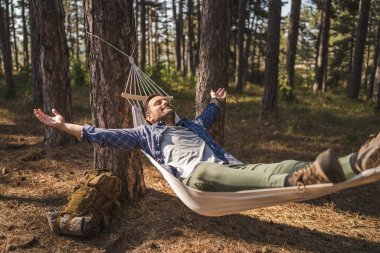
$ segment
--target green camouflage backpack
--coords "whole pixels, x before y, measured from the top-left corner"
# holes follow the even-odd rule
[[[69,198],[69,202],[65,206],[62,211],[55,209],[49,210],[47,213],[47,217],[49,225],[52,231],[58,234],[62,234],[79,236],[84,235],[91,235],[95,234],[105,227],[109,225],[112,216],[114,216],[114,208],[120,209],[120,200],[122,188],[121,180],[109,172],[87,174],[79,186],[78,185]]]

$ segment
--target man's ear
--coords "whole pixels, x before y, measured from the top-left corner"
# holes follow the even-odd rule
[[[150,115],[152,114],[147,114],[145,119],[147,120],[145,121],[152,122],[150,121],[154,118]]]

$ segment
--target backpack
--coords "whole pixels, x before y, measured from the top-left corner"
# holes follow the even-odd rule
[[[97,172],[86,175],[79,186],[77,186],[72,194],[69,198],[69,202],[65,205],[61,212],[56,209],[52,209],[47,212],[47,217],[49,225],[52,231],[58,234],[62,234],[79,236],[88,235],[93,235],[97,233],[102,229],[110,224],[112,216],[115,216],[114,207],[118,210],[120,207],[120,200],[122,189],[122,183],[120,179],[108,172]]]

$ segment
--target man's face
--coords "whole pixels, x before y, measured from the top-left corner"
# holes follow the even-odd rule
[[[146,120],[151,123],[153,124],[159,121],[164,121],[169,124],[168,120],[174,120],[174,109],[168,100],[160,96],[156,96],[151,99],[148,104],[149,111],[146,116]]]

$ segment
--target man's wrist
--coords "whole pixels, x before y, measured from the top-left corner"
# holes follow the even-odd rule
[[[215,99],[219,101],[220,103],[221,99],[216,95],[211,95],[211,99]]]
[[[217,105],[218,107],[220,103],[220,101],[221,100],[216,97],[212,97],[211,96],[210,103],[213,103]]]

